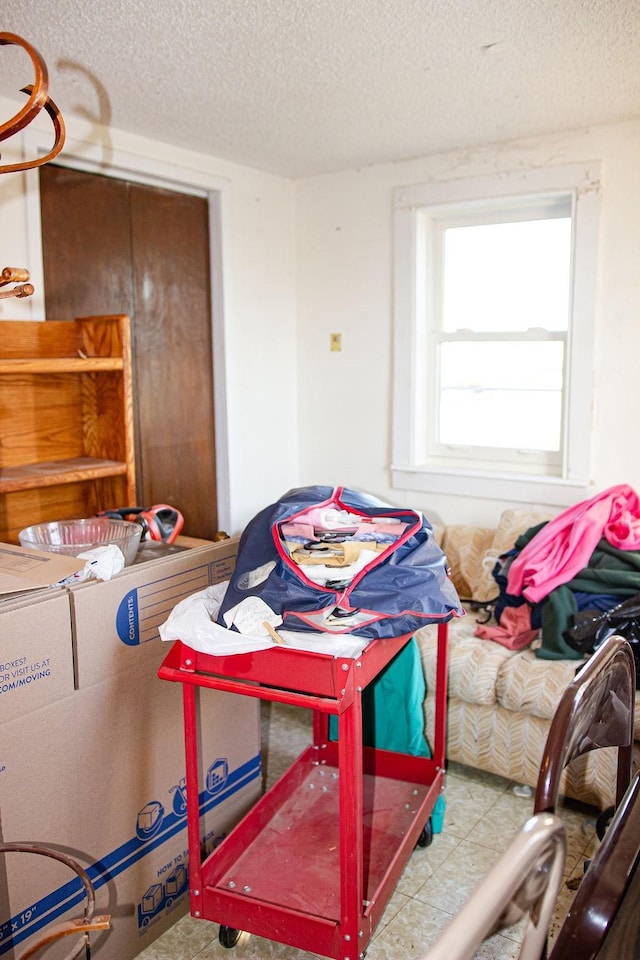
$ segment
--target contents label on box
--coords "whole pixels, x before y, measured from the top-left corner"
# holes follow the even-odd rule
[[[166,620],[175,605],[183,599],[211,585],[229,579],[235,564],[235,557],[224,557],[205,566],[199,565],[178,575],[174,574],[132,589],[120,601],[116,614],[116,631],[119,638],[125,645],[136,646],[150,640],[157,639],[159,625]]]

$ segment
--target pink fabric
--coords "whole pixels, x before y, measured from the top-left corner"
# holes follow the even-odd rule
[[[481,638],[495,641],[512,650],[519,650],[528,646],[537,636],[539,630],[531,629],[530,608],[528,604],[524,604],[518,607],[506,607],[502,613],[499,626],[490,626],[479,624],[473,634]]]
[[[614,547],[624,550],[640,550],[640,501],[635,491],[628,485],[620,484],[570,508],[546,524],[523,549],[510,567],[507,583],[507,592],[515,596],[524,595],[532,604],[540,601],[558,586],[567,582],[588,565],[591,556],[602,536]]]

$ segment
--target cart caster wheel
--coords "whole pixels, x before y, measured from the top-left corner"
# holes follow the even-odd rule
[[[431,819],[430,819],[421,832],[415,846],[423,848],[430,846],[433,840],[433,831]]]
[[[236,929],[225,925],[220,925],[219,934],[219,941],[222,946],[229,949],[234,947],[238,942],[242,933],[242,931]]]

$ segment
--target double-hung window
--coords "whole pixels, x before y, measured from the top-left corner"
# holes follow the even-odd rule
[[[591,165],[552,168],[400,188],[395,194],[395,303],[394,412],[392,482],[398,488],[554,504],[573,503],[588,485],[598,204],[598,168]]]

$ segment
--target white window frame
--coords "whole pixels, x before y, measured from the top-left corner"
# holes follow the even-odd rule
[[[597,161],[409,186],[394,190],[394,336],[392,452],[391,481],[395,489],[567,506],[586,496],[589,484],[597,256],[600,195],[600,170]],[[425,381],[425,360],[428,350],[430,281],[426,271],[428,238],[425,211],[479,210],[506,200],[522,198],[523,202],[554,193],[573,196],[573,262],[570,316],[567,342],[568,358],[563,451],[554,475],[494,468],[482,469],[453,460],[447,464],[440,458],[429,459],[426,452],[428,387]]]

